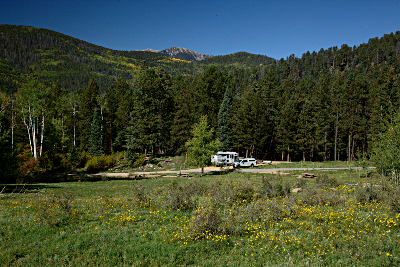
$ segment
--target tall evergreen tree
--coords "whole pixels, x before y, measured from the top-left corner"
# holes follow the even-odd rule
[[[185,149],[184,146],[186,142],[191,136],[191,130],[195,122],[194,101],[192,83],[186,80],[181,76],[175,78],[173,86],[174,104],[174,113],[173,122],[171,128],[171,135],[173,146],[178,153]]]
[[[90,144],[89,140],[91,133],[91,128],[87,126],[92,124],[93,117],[93,112],[98,106],[97,102],[97,98],[99,94],[99,88],[96,79],[92,78],[88,86],[84,88],[80,95],[80,105],[78,127],[79,125],[79,135],[80,145],[79,147],[83,150],[87,150]]]
[[[232,105],[232,98],[231,91],[230,87],[227,87],[225,94],[218,113],[218,119],[217,138],[221,141],[223,150],[230,150],[232,141],[231,139],[233,134],[230,118]]]
[[[106,137],[105,139],[106,147],[108,151],[117,150],[122,150],[122,145],[117,140],[118,135],[122,136],[127,124],[129,116],[127,115],[132,111],[131,107],[132,97],[131,93],[131,88],[125,78],[120,78],[112,84],[110,88],[105,95],[106,102],[105,119],[105,133]],[[120,138],[121,142],[124,138]]]
[[[150,68],[145,68],[138,79],[133,99],[134,103],[129,124],[127,128],[127,143],[130,148],[144,150],[146,155],[148,150],[155,154],[156,149],[165,150],[168,148],[170,139],[169,137],[172,112],[172,99],[170,91],[171,83],[171,77],[162,70],[156,71]]]
[[[99,156],[104,153],[103,147],[102,144],[102,137],[100,121],[97,106],[94,111],[93,118],[91,126],[91,133],[89,139],[89,154],[92,156]]]
[[[226,85],[227,74],[226,72],[222,72],[215,66],[211,66],[204,71],[198,78],[196,82],[194,93],[195,93],[196,119],[197,119],[204,115],[208,116],[210,123],[213,127],[218,127],[218,114],[221,102],[222,102],[224,94],[227,84]]]

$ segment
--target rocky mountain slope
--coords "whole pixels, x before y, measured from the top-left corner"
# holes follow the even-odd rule
[[[212,55],[202,54],[195,51],[189,50],[191,49],[176,47],[172,47],[167,49],[160,51],[162,50],[158,50],[148,49],[142,51],[145,51],[159,53],[170,57],[173,58],[190,61],[200,61],[209,58],[213,57]]]

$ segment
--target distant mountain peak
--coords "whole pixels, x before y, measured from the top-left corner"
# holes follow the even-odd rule
[[[172,47],[165,50],[163,50],[159,53],[166,55],[170,57],[176,58],[184,60],[194,61],[198,61],[213,57],[212,55],[202,54],[195,51],[190,50],[190,49],[178,47]]]
[[[140,51],[144,51],[158,53],[162,51],[160,50],[155,50],[148,48],[144,50],[138,50]]]
[[[161,51],[161,50],[146,49],[141,51],[146,51],[150,52],[159,53],[170,57],[173,58],[190,61],[198,61],[213,57],[212,55],[202,54],[195,51],[190,50],[190,49],[178,47],[173,47],[166,49]]]

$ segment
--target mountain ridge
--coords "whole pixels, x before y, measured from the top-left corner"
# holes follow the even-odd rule
[[[204,54],[191,50],[187,48],[177,47],[170,47],[170,48],[162,50],[156,50],[148,48],[144,50],[136,50],[139,51],[144,51],[162,54],[168,56],[172,58],[190,61],[197,62],[195,61],[200,61],[205,59],[215,57],[212,55]]]

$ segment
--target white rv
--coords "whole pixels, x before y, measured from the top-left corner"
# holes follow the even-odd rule
[[[217,152],[217,154],[211,156],[211,162],[217,165],[219,164],[223,164],[224,166],[231,165],[232,165],[239,160],[237,152]]]

